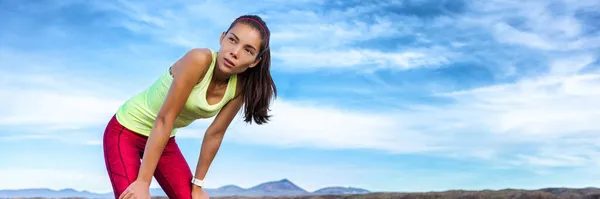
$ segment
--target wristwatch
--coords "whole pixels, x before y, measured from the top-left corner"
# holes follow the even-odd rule
[[[191,183],[200,187],[203,187],[204,183],[204,181],[196,178],[193,178],[191,182],[193,182]]]

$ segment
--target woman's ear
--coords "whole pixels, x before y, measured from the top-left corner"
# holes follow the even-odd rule
[[[219,44],[223,45],[222,44],[222,43],[227,33],[228,32],[222,32],[222,33],[219,40]]]

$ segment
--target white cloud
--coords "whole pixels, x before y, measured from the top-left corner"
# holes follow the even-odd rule
[[[18,134],[13,131],[6,131],[0,132],[0,141],[5,142],[21,141],[25,139],[47,139],[70,143],[79,143],[89,145],[99,145],[101,134],[84,132],[94,128],[102,128],[125,100],[131,96],[131,91],[140,91],[145,86],[131,89],[108,76],[98,78],[96,73],[90,73],[92,77],[80,72],[71,72],[89,65],[61,56],[62,51],[25,52],[10,48],[0,48],[0,96],[2,103],[0,103],[0,128],[11,129],[18,129]],[[154,78],[147,78],[151,81]]]
[[[107,98],[100,98],[84,95],[38,90],[4,90],[0,93],[0,97],[7,99],[0,107],[4,110],[0,118],[0,125],[37,125],[46,126],[50,128],[81,128],[89,125],[98,124],[98,121],[107,120],[112,115],[123,101]]]
[[[550,72],[554,75],[571,75],[577,73],[594,62],[596,59],[595,55],[589,54],[580,54],[582,55],[578,55],[556,60],[551,63],[550,68]]]
[[[483,88],[462,92],[457,92],[450,95],[457,103],[444,108],[448,111],[462,112],[467,117],[472,117],[476,120],[469,123],[479,125],[488,131],[500,133],[516,133],[520,135],[542,135],[549,136],[555,134],[564,135],[600,129],[592,123],[596,123],[592,118],[600,117],[600,112],[589,108],[595,106],[600,97],[600,75],[574,75],[566,77],[557,77],[551,76],[534,79],[523,80],[517,83]]]
[[[553,1],[529,1],[525,2],[505,1],[489,1],[473,2],[471,9],[474,13],[469,16],[468,20],[460,21],[459,25],[472,24],[473,22],[482,26],[490,31],[498,42],[525,46],[536,50],[551,51],[560,51],[579,50],[596,48],[600,47],[600,37],[592,35],[587,35],[583,34],[583,30],[588,24],[577,17],[579,11],[584,8],[593,6],[598,7],[600,3],[591,1],[586,1],[557,0]],[[517,25],[509,24],[518,20]]]
[[[119,105],[124,102],[124,98],[101,96],[107,93],[99,94],[96,86],[86,87],[87,84],[68,78],[53,77],[52,75],[39,75],[35,74],[29,75],[22,74],[4,73],[6,83],[0,83],[0,98],[6,99],[0,105],[0,109],[3,110],[0,116],[0,125],[31,126],[41,126],[46,127],[46,130],[57,129],[76,129],[98,124],[100,120],[107,122],[111,115],[114,114]]]
[[[333,15],[329,12],[325,15],[318,14],[312,11],[292,11],[285,14],[281,13],[282,17],[276,20],[271,27],[273,44],[279,46],[293,46],[301,48],[304,47],[315,47],[331,49],[334,48],[353,48],[347,45],[362,41],[367,41],[373,39],[391,38],[403,34],[407,34],[406,27],[402,27],[406,22],[398,22],[389,16],[379,15],[374,16],[372,22],[358,18],[361,15],[355,15],[358,13],[351,13],[337,14],[345,17],[335,16],[335,10]]]
[[[575,156],[559,155],[554,155],[542,157],[538,156],[520,155],[516,155],[524,162],[520,164],[528,164],[537,166],[548,167],[559,167],[586,166],[592,163],[597,166],[600,163],[596,162],[589,162],[586,158],[582,157]]]
[[[227,136],[227,140],[245,143],[252,143],[285,147],[308,147],[344,149],[360,148],[367,149],[380,149],[397,153],[426,151],[435,149],[429,146],[427,135],[405,129],[405,124],[398,122],[394,115],[382,113],[372,113],[356,111],[349,111],[329,106],[298,102],[290,102],[280,99],[273,104],[272,111],[273,117],[271,122],[266,125],[247,125],[239,120],[240,116],[231,126]],[[180,132],[180,137],[202,137],[207,123],[197,128]]]
[[[235,8],[215,1],[208,1],[196,2],[184,1],[154,2],[157,4],[148,4],[136,1],[121,0],[113,4],[108,4],[103,1],[90,1],[96,11],[103,12],[109,12],[112,16],[108,22],[117,26],[125,28],[134,33],[145,36],[149,36],[153,40],[172,45],[187,48],[205,47],[218,45],[218,40],[221,33],[237,15],[242,12],[240,7]]]
[[[375,39],[388,38],[408,33],[411,26],[406,26],[405,22],[399,22],[387,15],[374,15],[362,20],[363,14],[374,12],[388,3],[380,4],[358,5],[354,7],[339,9],[333,8],[327,12],[321,13],[311,10],[286,10],[262,11],[264,7],[257,5],[245,8],[233,7],[215,1],[189,2],[178,2],[161,6],[149,6],[137,2],[122,1],[118,4],[107,6],[100,2],[95,3],[101,5],[100,10],[120,13],[123,17],[114,19],[117,24],[124,27],[133,32],[142,35],[148,35],[152,38],[169,44],[185,48],[206,47],[218,47],[218,40],[221,32],[225,30],[234,19],[240,15],[260,11],[260,15],[267,21],[272,33],[272,50],[276,52],[273,57],[280,60],[289,65],[281,70],[311,70],[315,67],[303,68],[307,60],[325,61],[317,68],[346,67],[350,65],[370,64],[371,70],[386,68],[391,65],[395,68],[410,68],[423,65],[446,63],[447,55],[433,55],[428,52],[401,52],[395,53],[379,52],[372,50],[363,50],[348,46],[357,42]],[[313,48],[317,46],[321,49],[314,53]],[[301,2],[287,2],[287,4],[301,4]],[[309,1],[304,3],[321,3]]]
[[[521,31],[516,29],[505,23],[500,22],[494,26],[494,34],[499,41],[502,42],[514,44],[520,44],[534,48],[546,50],[551,50],[556,48],[551,41],[548,41],[536,34],[528,32]]]
[[[363,49],[333,50],[322,50],[303,48],[290,48],[284,47],[274,53],[273,57],[281,60],[285,66],[280,70],[297,71],[311,71],[317,69],[337,67],[338,68],[351,68],[359,70],[371,71],[375,69],[388,68],[402,70],[424,67],[437,67],[451,62],[455,55],[442,49],[409,49],[404,51],[394,52],[385,52],[373,50]],[[370,67],[364,68],[365,65],[372,66]]]
[[[30,129],[27,127],[21,127],[18,134],[14,134],[0,135],[0,142],[20,142],[24,140],[33,140],[37,139],[42,140],[46,140],[59,141],[63,143],[82,145],[95,146],[102,146],[102,133],[91,134],[85,131],[75,131],[65,130],[65,128],[60,129],[42,128],[42,130],[38,130],[41,128]]]
[[[21,139],[31,136],[40,138],[44,132],[53,134],[55,130],[71,131],[106,124],[117,109],[128,97],[125,93],[130,92],[121,90],[128,88],[109,78],[97,78],[93,72],[91,77],[84,73],[71,72],[69,67],[73,66],[84,67],[89,66],[73,60],[66,59],[59,51],[33,52],[28,53],[9,48],[0,48],[0,65],[5,66],[0,71],[0,98],[4,100],[0,104],[0,127],[17,127],[24,130],[26,129],[36,135],[25,135],[25,137],[14,137],[10,139]],[[17,65],[21,67],[10,67]]]
[[[114,4],[108,4],[103,1],[89,1],[97,11],[115,13],[111,19],[116,26],[123,27],[134,33],[141,35],[146,35],[155,40],[176,46],[187,48],[206,47],[218,46],[218,40],[222,31],[225,31],[233,20],[239,16],[246,14],[255,14],[265,9],[271,10],[287,6],[302,5],[321,5],[323,1],[295,1],[271,3],[248,4],[244,2],[238,2],[245,6],[230,6],[230,3],[237,4],[234,2],[225,3],[217,1],[195,1],[181,0],[166,2],[154,2],[154,4],[148,4],[145,2],[121,0]],[[281,16],[273,16],[270,12],[258,14],[269,24]]]

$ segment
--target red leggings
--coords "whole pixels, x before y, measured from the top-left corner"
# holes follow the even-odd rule
[[[147,139],[147,137],[136,133],[124,127],[117,121],[115,116],[113,116],[105,129],[103,141],[104,155],[106,166],[113,190],[115,198],[118,198],[123,191],[137,178]],[[172,136],[168,141],[166,146],[160,158],[153,176],[170,199],[190,199],[192,186],[191,181],[193,177],[191,171],[174,138]]]

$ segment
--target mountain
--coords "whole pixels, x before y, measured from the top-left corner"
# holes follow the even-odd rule
[[[282,196],[301,195],[308,194],[309,192],[301,188],[293,183],[287,179],[283,179],[279,181],[267,182],[263,183],[243,191],[242,194],[246,196]]]
[[[356,194],[369,193],[369,191],[363,189],[347,187],[326,187],[313,192],[308,192],[287,179],[282,179],[282,180],[266,182],[246,189],[235,185],[228,185],[217,188],[205,188],[206,192],[212,197],[229,196],[284,196],[307,195],[338,194]],[[71,189],[56,190],[46,189],[21,189],[19,190],[0,190],[0,198],[10,198],[19,197],[23,198],[30,197],[58,198],[65,197],[74,197],[96,199],[113,198],[112,193],[93,193],[85,191],[79,191]],[[152,188],[150,191],[151,195],[156,196],[167,196],[161,188]]]
[[[216,190],[216,191],[225,192],[239,192],[244,191],[244,189],[238,186],[234,185],[227,185],[222,187],[221,187],[217,189]]]

